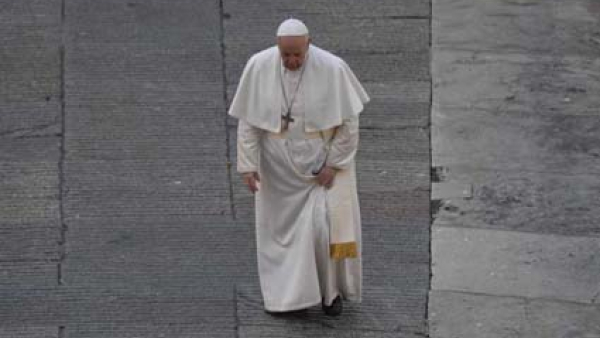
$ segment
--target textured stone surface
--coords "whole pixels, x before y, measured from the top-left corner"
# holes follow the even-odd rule
[[[597,304],[600,281],[597,254],[600,250],[598,219],[599,198],[598,150],[598,52],[600,48],[600,8],[595,1],[488,0],[474,1],[432,1],[432,150],[433,178],[438,184],[471,187],[469,195],[435,195],[432,204],[433,225],[432,252],[433,276],[429,307],[430,337],[600,337],[597,324],[598,308],[589,304]]]
[[[436,47],[477,51],[493,50],[501,52],[515,50],[529,54],[537,53],[556,56],[572,54],[594,56],[600,51],[600,27],[598,23],[600,13],[597,2],[593,0],[577,0],[566,2],[559,0],[509,0],[505,1],[491,0],[480,1],[475,5],[467,0],[456,0],[452,1],[433,1],[433,42]]]
[[[456,196],[442,200],[435,216],[435,224],[441,226],[455,226],[493,229],[516,230],[525,232],[585,236],[598,236],[600,232],[597,220],[600,215],[598,207],[600,203],[599,196],[600,178],[594,174],[565,175],[558,172],[524,172],[518,169],[502,170],[500,175],[498,169],[466,166],[453,166],[455,182],[468,183],[473,186],[473,198],[461,198]]]
[[[0,9],[0,28],[2,35],[0,73],[1,82],[0,87],[0,138],[45,135],[55,135],[60,132],[60,54],[58,42],[60,41],[60,0],[42,1],[25,0],[16,2],[3,0]]]
[[[573,1],[568,4],[558,1],[482,1],[471,7],[460,1],[434,2],[433,35],[433,58],[432,161],[434,166],[445,167],[445,180],[458,184],[471,184],[474,190],[472,199],[443,199],[437,204],[441,207],[436,220],[437,224],[467,226],[574,235],[598,235],[597,212],[599,206],[597,165],[600,149],[597,145],[600,125],[597,110],[600,85],[598,78],[599,65],[597,55],[600,45],[594,42],[599,33],[597,23],[600,18],[600,11],[593,1]]]
[[[23,285],[32,288],[55,285],[57,281],[57,261],[59,254],[60,227],[59,204],[59,156],[61,115],[60,104],[60,52],[58,43],[60,39],[60,1],[34,1],[26,0],[17,2],[9,1],[0,1],[0,28],[2,39],[0,50],[0,150],[0,290],[9,289]],[[56,337],[57,329],[37,328],[0,328],[0,336],[5,337]]]
[[[357,330],[346,331],[334,328],[309,328],[294,326],[285,327],[275,326],[240,326],[238,331],[241,338],[266,338],[287,337],[291,338],[312,337],[316,336],[326,338],[376,338],[409,338],[422,337],[422,334],[415,334],[403,332],[384,332]],[[303,318],[298,318],[297,321],[301,321],[306,320]]]
[[[0,338],[59,338],[59,331],[58,327],[48,326],[31,326],[25,327],[17,326],[15,327],[0,327]]]
[[[187,324],[227,330],[233,327],[233,288],[226,294],[211,293],[213,294],[201,293],[197,287],[174,286],[170,287],[146,287],[132,286],[119,288],[111,287],[60,287],[31,290],[24,290],[17,288],[11,291],[0,291],[3,301],[0,305],[0,318],[4,327],[55,325],[75,329],[89,325],[107,326],[111,324],[124,327],[128,325],[168,325]]]
[[[453,290],[469,292],[502,295],[513,295],[531,298],[549,298],[586,303],[594,303],[600,291],[600,259],[597,255],[600,250],[600,238],[571,237],[503,231],[493,231],[477,229],[438,227],[433,229],[432,240],[436,244],[432,249],[433,271],[432,288],[438,290]]]
[[[600,306],[547,300],[529,300],[525,298],[501,297],[442,291],[431,292],[430,301],[430,337],[463,337],[468,338],[487,337],[494,338],[527,337],[537,338],[552,337],[576,337],[595,338],[600,337],[600,326],[597,319],[600,315]]]
[[[105,286],[125,287],[129,285],[150,286],[156,287],[193,286],[197,288],[197,294],[231,294],[230,283],[238,278],[245,280],[257,277],[253,228],[248,224],[226,222],[222,219],[202,220],[197,216],[176,216],[155,216],[126,218],[122,217],[80,220],[77,225],[70,228],[69,237],[70,242],[65,263],[65,283],[74,286]]]
[[[0,290],[25,285],[32,288],[53,285],[57,283],[57,263],[59,256],[60,231],[58,162],[60,140],[56,136],[23,138],[5,135],[0,138]]]
[[[95,324],[79,325],[75,327],[68,327],[65,331],[64,338],[123,338],[138,337],[157,338],[174,337],[197,338],[230,338],[235,336],[235,331],[232,324],[229,328],[212,325],[184,324],[175,324],[171,323],[157,324],[114,324]]]
[[[524,51],[499,49],[491,51],[469,50],[458,50],[436,46],[436,51],[433,55],[432,71],[436,74],[434,82],[434,98],[433,115],[434,119],[449,118],[465,118],[472,114],[502,118],[516,118],[521,117],[527,119],[545,117],[549,118],[598,116],[598,112],[595,108],[600,101],[596,94],[600,89],[598,78],[598,65],[600,61],[596,58],[577,55],[528,53]]]
[[[388,17],[395,18],[406,16],[412,17],[423,16],[427,17],[430,11],[429,2],[424,0],[409,0],[399,3],[392,0],[379,0],[375,2],[368,2],[357,0],[313,0],[309,1],[305,0],[286,0],[274,2],[267,0],[260,0],[249,3],[243,0],[230,0],[225,3],[225,13],[233,19],[241,20],[245,20],[249,17],[258,18],[272,19],[272,16],[276,16],[277,22],[289,16],[301,18],[313,15],[327,17],[354,18],[371,18],[376,19]]]
[[[154,215],[229,215],[230,211],[224,151],[218,156],[191,158],[180,158],[174,166],[172,160],[163,159],[131,160],[92,160],[86,161],[70,160],[65,165],[65,172],[70,178],[68,182],[69,192],[65,207],[69,221],[76,224],[78,218],[84,217],[145,216]]]

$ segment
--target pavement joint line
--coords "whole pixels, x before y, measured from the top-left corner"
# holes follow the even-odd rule
[[[429,0],[429,29],[428,40],[429,74],[429,104],[428,111],[429,111],[427,123],[429,152],[427,169],[429,169],[429,199],[431,202],[433,195],[433,187],[434,181],[433,173],[440,175],[433,167],[433,146],[432,137],[433,103],[433,92],[434,94],[433,82],[433,0]],[[439,210],[433,207],[430,202],[429,206],[428,239],[428,291],[425,296],[425,322],[424,326],[425,334],[424,336],[429,337],[430,333],[429,312],[430,296],[433,277],[433,239],[432,232],[435,219]]]
[[[225,107],[224,118],[225,133],[226,165],[229,192],[230,210],[233,220],[237,219],[236,213],[233,182],[233,176],[230,141],[231,137],[228,120],[228,104],[229,100],[227,87],[228,87],[227,73],[226,52],[224,18],[225,15],[224,10],[224,0],[219,0],[219,27],[220,31],[219,35],[220,41],[221,66],[223,90],[223,106]]]
[[[62,263],[64,260],[66,253],[66,234],[67,228],[64,215],[64,196],[65,192],[64,185],[65,180],[64,173],[65,151],[65,95],[65,40],[64,36],[65,16],[65,0],[61,0],[60,41],[60,45],[59,49],[60,53],[60,98],[61,106],[60,110],[61,118],[61,132],[62,136],[60,142],[60,152],[58,166],[58,170],[59,180],[58,184],[59,194],[59,207],[60,229],[59,252],[59,258],[57,266],[57,281],[58,285],[63,285],[63,278]]]
[[[430,292],[454,293],[466,295],[478,296],[482,296],[496,298],[511,298],[517,300],[521,300],[526,302],[537,301],[544,301],[560,303],[577,305],[581,306],[582,305],[596,307],[600,309],[600,304],[596,303],[588,302],[582,302],[558,298],[548,297],[528,297],[519,295],[501,294],[492,294],[481,292],[467,291],[463,290],[443,289],[431,289]]]
[[[237,284],[233,283],[233,300],[234,320],[234,328],[235,338],[239,338],[239,330],[240,324],[238,312],[237,299]]]
[[[548,236],[558,238],[590,239],[600,239],[600,234],[598,235],[589,234],[583,235],[574,235],[555,233],[541,233],[538,231],[530,231],[509,229],[499,228],[480,228],[480,224],[472,226],[464,226],[451,224],[440,221],[433,225],[432,230],[436,230],[444,228],[466,229],[471,230],[482,232],[495,232],[502,233],[500,232],[517,233],[541,237],[546,237]]]
[[[591,303],[593,304],[597,304],[599,299],[600,299],[600,286],[597,291],[592,298]]]
[[[65,338],[65,326],[60,326],[58,327],[57,338]]]

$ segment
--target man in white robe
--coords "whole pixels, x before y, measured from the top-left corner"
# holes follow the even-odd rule
[[[237,171],[243,175],[244,182],[255,195],[257,256],[261,288],[265,310],[272,313],[299,310],[320,304],[327,315],[339,315],[342,310],[342,299],[360,302],[362,297],[361,234],[360,212],[356,187],[355,160],[359,136],[358,117],[369,97],[345,62],[338,57],[311,44],[306,26],[300,20],[288,19],[280,25],[277,34],[277,45],[253,55],[246,65],[228,114],[238,118]]]

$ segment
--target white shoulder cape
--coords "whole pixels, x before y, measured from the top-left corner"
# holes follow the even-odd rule
[[[369,97],[354,74],[345,61],[333,54],[311,44],[308,51],[309,55],[305,65],[306,69],[301,84],[304,88],[305,98],[305,132],[311,132],[328,129],[342,124],[343,120],[359,115],[363,109],[363,105],[370,101]],[[259,128],[273,132],[279,132],[281,128],[281,121],[283,97],[279,75],[281,64],[280,53],[277,45],[252,55],[247,63],[242,74],[235,96],[228,112],[232,116],[244,120],[249,124]]]

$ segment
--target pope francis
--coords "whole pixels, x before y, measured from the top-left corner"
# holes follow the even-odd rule
[[[320,304],[326,315],[336,316],[342,313],[342,300],[360,302],[362,297],[361,232],[360,212],[356,184],[355,161],[359,135],[358,117],[369,97],[347,64],[342,59],[312,44],[307,27],[298,19],[287,19],[277,29],[277,45],[254,54],[246,64],[228,114],[238,119],[237,140],[237,171],[243,175],[243,180],[255,197],[255,217],[258,270],[265,311],[272,314],[300,310]]]

